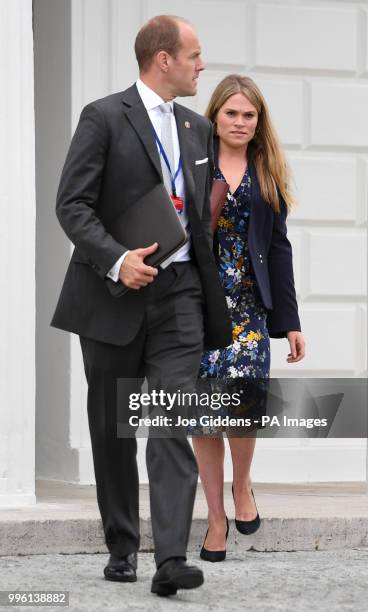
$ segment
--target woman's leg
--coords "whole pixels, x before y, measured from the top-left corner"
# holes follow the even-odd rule
[[[249,521],[254,519],[257,515],[257,511],[253,497],[251,493],[251,485],[250,470],[256,442],[256,437],[229,437],[228,438],[231,451],[233,466],[233,482],[235,506],[235,517],[239,520]]]
[[[198,465],[200,477],[207,501],[208,509],[208,533],[204,545],[207,550],[215,551],[218,550],[225,550],[226,546],[226,516],[224,506],[223,488],[224,482],[224,441],[221,433],[219,437],[197,437],[193,436],[192,440],[194,450]]]

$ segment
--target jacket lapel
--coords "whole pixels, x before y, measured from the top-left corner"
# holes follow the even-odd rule
[[[182,165],[186,192],[186,197],[194,201],[195,189],[195,183],[191,167],[191,163],[195,159],[196,149],[193,129],[190,125],[189,117],[184,106],[174,103],[174,112],[176,120]]]
[[[163,179],[161,165],[156,143],[154,136],[150,119],[137,90],[136,85],[134,85],[124,92],[122,101],[125,114],[144,146],[148,155],[156,170],[162,182]]]
[[[143,144],[148,155],[159,176],[161,182],[163,179],[160,159],[150,120],[148,114],[138,93],[136,85],[135,84],[123,93],[122,101],[125,114]],[[195,159],[195,139],[193,128],[185,126],[190,124],[189,118],[185,108],[178,104],[174,103],[174,112],[176,120],[183,171],[187,198],[194,200],[195,188],[194,178],[191,168],[191,161]]]
[[[250,159],[249,164],[249,172],[251,180],[251,190],[250,213],[248,236],[249,242],[252,242],[256,233],[259,235],[263,230],[265,221],[267,218],[271,218],[271,223],[273,213],[270,205],[264,200],[262,196],[254,162]]]

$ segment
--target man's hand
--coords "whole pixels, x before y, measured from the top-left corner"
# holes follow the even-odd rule
[[[287,336],[290,346],[291,353],[288,354],[287,363],[295,363],[303,359],[305,355],[305,343],[304,338],[302,333],[298,331],[287,331]]]
[[[156,251],[158,247],[158,243],[155,243],[150,246],[145,248],[140,248],[130,251],[124,260],[120,268],[119,279],[128,287],[132,289],[139,289],[146,286],[153,281],[158,272],[156,268],[148,266],[144,263],[144,258]]]

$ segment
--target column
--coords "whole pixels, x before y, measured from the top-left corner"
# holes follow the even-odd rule
[[[34,110],[32,0],[2,0],[0,4],[0,80],[2,84],[2,92],[0,98],[0,193],[1,213],[0,236],[0,259],[2,263],[0,314],[0,389],[1,397],[0,420],[0,506],[19,506],[35,504],[34,484],[35,464],[34,453],[35,425],[35,201]]]

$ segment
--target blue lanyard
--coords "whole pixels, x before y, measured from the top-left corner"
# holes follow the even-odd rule
[[[174,176],[173,176],[169,161],[167,157],[166,153],[160,140],[154,127],[152,126],[154,133],[155,138],[158,145],[161,154],[169,171],[170,175],[172,190],[172,196],[173,194],[175,198],[176,196],[176,189],[175,182],[182,168],[182,164],[181,157],[179,159],[178,167],[176,171]]]

